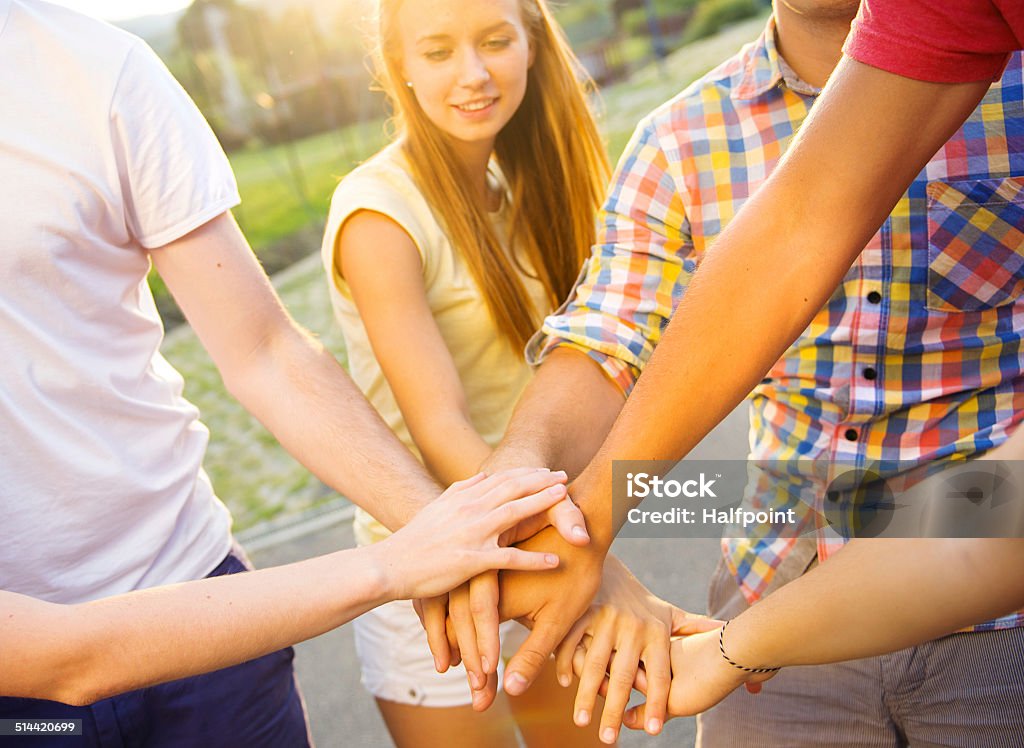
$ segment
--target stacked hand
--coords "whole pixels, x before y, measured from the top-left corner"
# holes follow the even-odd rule
[[[666,718],[666,702],[669,696],[672,671],[670,664],[670,637],[717,629],[720,623],[701,616],[694,616],[656,597],[639,582],[618,559],[609,555],[604,565],[604,579],[591,608],[579,619],[559,646],[555,657],[559,682],[567,686],[574,672],[580,679],[574,710],[575,722],[581,726],[589,724],[598,692],[606,698],[601,718],[600,737],[606,743],[614,742],[634,685],[647,695],[647,708],[635,725],[654,735],[659,733]]]
[[[464,661],[473,695],[473,707],[481,711],[490,706],[496,694],[497,685],[496,674],[500,655],[499,620],[524,616],[533,608],[547,607],[549,612],[540,614],[541,622],[548,621],[558,629],[557,637],[552,629],[545,639],[547,649],[536,668],[529,666],[523,675],[529,685],[557,643],[579,615],[585,610],[600,579],[600,573],[589,575],[584,557],[591,557],[590,565],[600,569],[601,556],[596,551],[582,555],[575,552],[590,542],[582,514],[576,505],[565,495],[563,500],[509,527],[498,540],[503,545],[515,545],[523,551],[556,553],[564,564],[572,553],[571,568],[593,579],[578,587],[574,582],[562,583],[568,588],[576,587],[584,596],[572,610],[566,609],[566,620],[555,624],[550,611],[561,601],[553,596],[545,606],[538,599],[537,580],[524,585],[531,588],[530,599],[508,600],[524,584],[521,580],[513,583],[509,592],[502,591],[510,583],[503,581],[500,589],[497,571],[485,571],[449,593],[433,598],[414,601],[425,630],[437,670],[442,673],[452,666]],[[503,605],[510,603],[502,617],[499,613],[499,596]],[[565,472],[551,473],[564,482]],[[526,690],[511,686],[513,695]],[[534,636],[526,645],[539,646]],[[533,656],[524,652],[523,657],[535,659],[541,655]],[[542,622],[541,633],[548,631]],[[552,580],[553,586],[558,587],[560,582]]]
[[[566,498],[565,474],[525,468],[500,472],[490,476],[481,474],[456,483],[418,513],[405,527],[374,547],[384,571],[386,585],[398,600],[440,594],[487,570],[500,569],[533,570],[550,570],[558,565],[559,559],[554,553],[536,552],[505,545],[501,537],[519,522],[544,512]]]
[[[716,627],[712,630],[672,639],[671,647],[671,661],[672,675],[667,704],[668,718],[696,715],[713,707],[743,684],[752,694],[760,691],[760,684],[773,677],[777,673],[750,673],[735,667],[725,660],[719,648],[719,627],[722,622],[711,622]],[[647,702],[627,710],[623,718],[623,724],[630,729],[643,729],[653,710],[662,713],[665,707],[659,702],[652,701],[649,689]]]

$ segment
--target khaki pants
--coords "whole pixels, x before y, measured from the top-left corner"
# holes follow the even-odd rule
[[[905,746],[955,746],[969,748],[1018,748],[1024,745],[1024,629],[957,634],[883,656],[824,666],[785,668],[755,696],[740,689],[698,719],[697,747],[702,748],[844,748],[893,748]],[[723,561],[715,572],[709,593],[710,613],[717,618],[732,618],[748,606]]]

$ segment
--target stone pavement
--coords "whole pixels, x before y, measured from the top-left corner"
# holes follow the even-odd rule
[[[373,700],[361,687],[351,627],[346,626],[298,646],[296,664],[307,705],[315,741],[319,748],[384,748],[392,744]],[[619,539],[613,546],[614,551],[653,592],[685,609],[697,612],[705,612],[705,587],[719,556],[717,539]],[[341,521],[306,534],[273,544],[253,542],[251,555],[256,565],[262,567],[280,564],[354,545],[350,521]],[[696,448],[690,457],[706,459],[742,459],[746,453],[747,434],[746,406],[742,405]],[[668,723],[663,734],[655,738],[623,729],[620,745],[627,748],[645,746],[690,746],[694,739],[694,719],[678,719]]]

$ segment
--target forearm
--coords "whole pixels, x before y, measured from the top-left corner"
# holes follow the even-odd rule
[[[364,508],[391,530],[401,528],[424,505],[442,491],[428,472],[395,436],[334,359],[320,344],[292,325],[267,337],[235,377],[224,376],[230,392],[267,427],[288,451],[322,481]]]
[[[431,474],[445,486],[466,478],[476,473],[491,454],[492,450],[475,429],[468,416],[459,409],[453,409],[446,412],[431,414],[429,421],[418,428],[410,422],[412,436]]]
[[[1024,577],[1019,572],[1024,556],[1024,539],[894,539],[890,540],[855,540],[830,560],[771,595],[736,618],[728,627],[726,644],[730,657],[750,668],[818,664],[872,656],[915,645],[1024,607]]]
[[[594,455],[610,428],[624,401],[622,393],[602,372],[599,366],[585,354],[569,348],[559,348],[552,352],[540,367],[518,402],[504,438],[487,464],[492,469],[534,464],[566,471],[571,478],[577,475]]]
[[[344,551],[292,565],[145,590],[75,606],[56,605],[9,593],[0,593],[4,615],[0,616],[0,659],[4,664],[0,690],[6,695],[51,699],[85,705],[110,695],[237,664],[326,632],[390,598],[385,575],[373,549]]]

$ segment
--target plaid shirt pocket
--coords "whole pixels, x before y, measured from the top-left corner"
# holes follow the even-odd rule
[[[1024,296],[1024,176],[995,179],[934,182],[927,185],[929,230],[927,308],[944,312],[967,312],[984,310],[1015,302]]]

